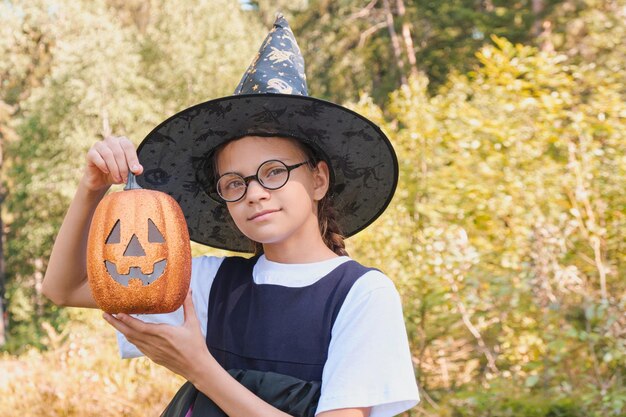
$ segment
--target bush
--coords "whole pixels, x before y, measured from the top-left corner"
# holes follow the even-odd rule
[[[576,398],[556,398],[547,396],[543,394],[534,395],[528,394],[510,394],[505,391],[499,392],[487,391],[489,392],[473,392],[465,398],[460,398],[456,395],[445,407],[450,417],[473,417],[477,416],[494,417],[586,417],[583,404],[577,402]]]
[[[99,316],[100,312],[88,310],[73,310],[72,315],[74,319],[60,335],[51,326],[45,324],[47,351],[42,352],[32,347],[17,357],[5,353],[0,356],[0,416],[27,416],[99,417],[148,416],[159,415],[183,381],[180,377],[144,358],[125,360],[119,358],[113,330]]]

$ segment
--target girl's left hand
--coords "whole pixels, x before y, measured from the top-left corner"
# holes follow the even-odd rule
[[[114,316],[107,313],[103,313],[103,318],[110,324],[119,331],[145,355],[156,363],[165,367],[189,380],[196,369],[200,358],[205,354],[210,356],[193,304],[190,290],[183,303],[184,315],[184,322],[181,326],[147,323],[123,313]]]

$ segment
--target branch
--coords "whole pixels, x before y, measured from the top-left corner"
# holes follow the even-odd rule
[[[406,10],[403,0],[397,0],[397,4],[398,14],[402,22],[402,35],[404,42],[407,55],[409,61],[410,69],[410,74],[415,77],[418,73],[416,56],[409,23],[404,18]]]
[[[108,137],[112,135],[112,130],[110,126],[108,111],[104,108],[103,108],[101,116],[102,116],[102,129],[101,134],[103,138],[103,139]]]
[[[436,409],[440,409],[440,407],[424,389],[420,387],[419,392],[420,390],[420,396],[422,396],[432,407]]]
[[[102,94],[101,119],[102,117],[102,131],[101,129],[102,140],[112,135],[112,130],[110,126],[109,116],[108,111],[106,106],[108,94],[108,83],[103,79],[101,79],[100,82],[103,93]]]
[[[495,358],[485,343],[478,329],[473,324],[471,321],[470,316],[463,302],[459,296],[459,290],[454,278],[450,278],[449,281],[453,294],[453,298],[462,317],[462,321],[476,340],[480,349],[487,359],[489,369],[494,373],[498,373],[499,371],[496,365]]]
[[[361,33],[359,40],[358,46],[359,48],[363,46],[369,37],[373,35],[374,33],[383,28],[387,26],[386,22],[379,22]]]
[[[399,39],[397,34],[395,30],[394,23],[393,14],[388,0],[384,0],[383,3],[384,3],[386,22],[391,39],[394,55],[396,59],[396,63],[398,67],[400,73],[401,83],[403,87],[408,85],[408,83],[404,69],[404,62],[401,55],[402,55]]]
[[[350,21],[366,17],[370,14],[376,4],[378,0],[372,0],[366,7],[355,13],[349,16],[346,20],[346,22],[350,22]]]

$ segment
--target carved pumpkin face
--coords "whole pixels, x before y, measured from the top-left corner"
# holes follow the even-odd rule
[[[191,270],[191,259],[188,229],[182,212],[176,201],[167,194],[152,190],[132,189],[107,195],[97,207],[92,220],[88,242],[87,263],[88,277],[93,296],[100,308],[108,312],[143,313],[160,313],[173,311],[181,305],[188,290]]]
[[[126,233],[122,234],[121,218],[117,221],[106,240],[104,251],[105,265],[109,274],[115,281],[124,286],[135,285],[149,285],[161,277],[165,270],[167,263],[167,247],[163,236],[152,219],[148,218],[145,227],[135,224],[124,227]],[[129,237],[130,232],[135,232]]]

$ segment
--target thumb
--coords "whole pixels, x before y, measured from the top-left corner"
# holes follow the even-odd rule
[[[184,326],[191,325],[193,326],[198,325],[199,327],[199,322],[196,314],[195,309],[192,298],[192,293],[191,288],[188,292],[186,297],[183,303],[184,321]]]

